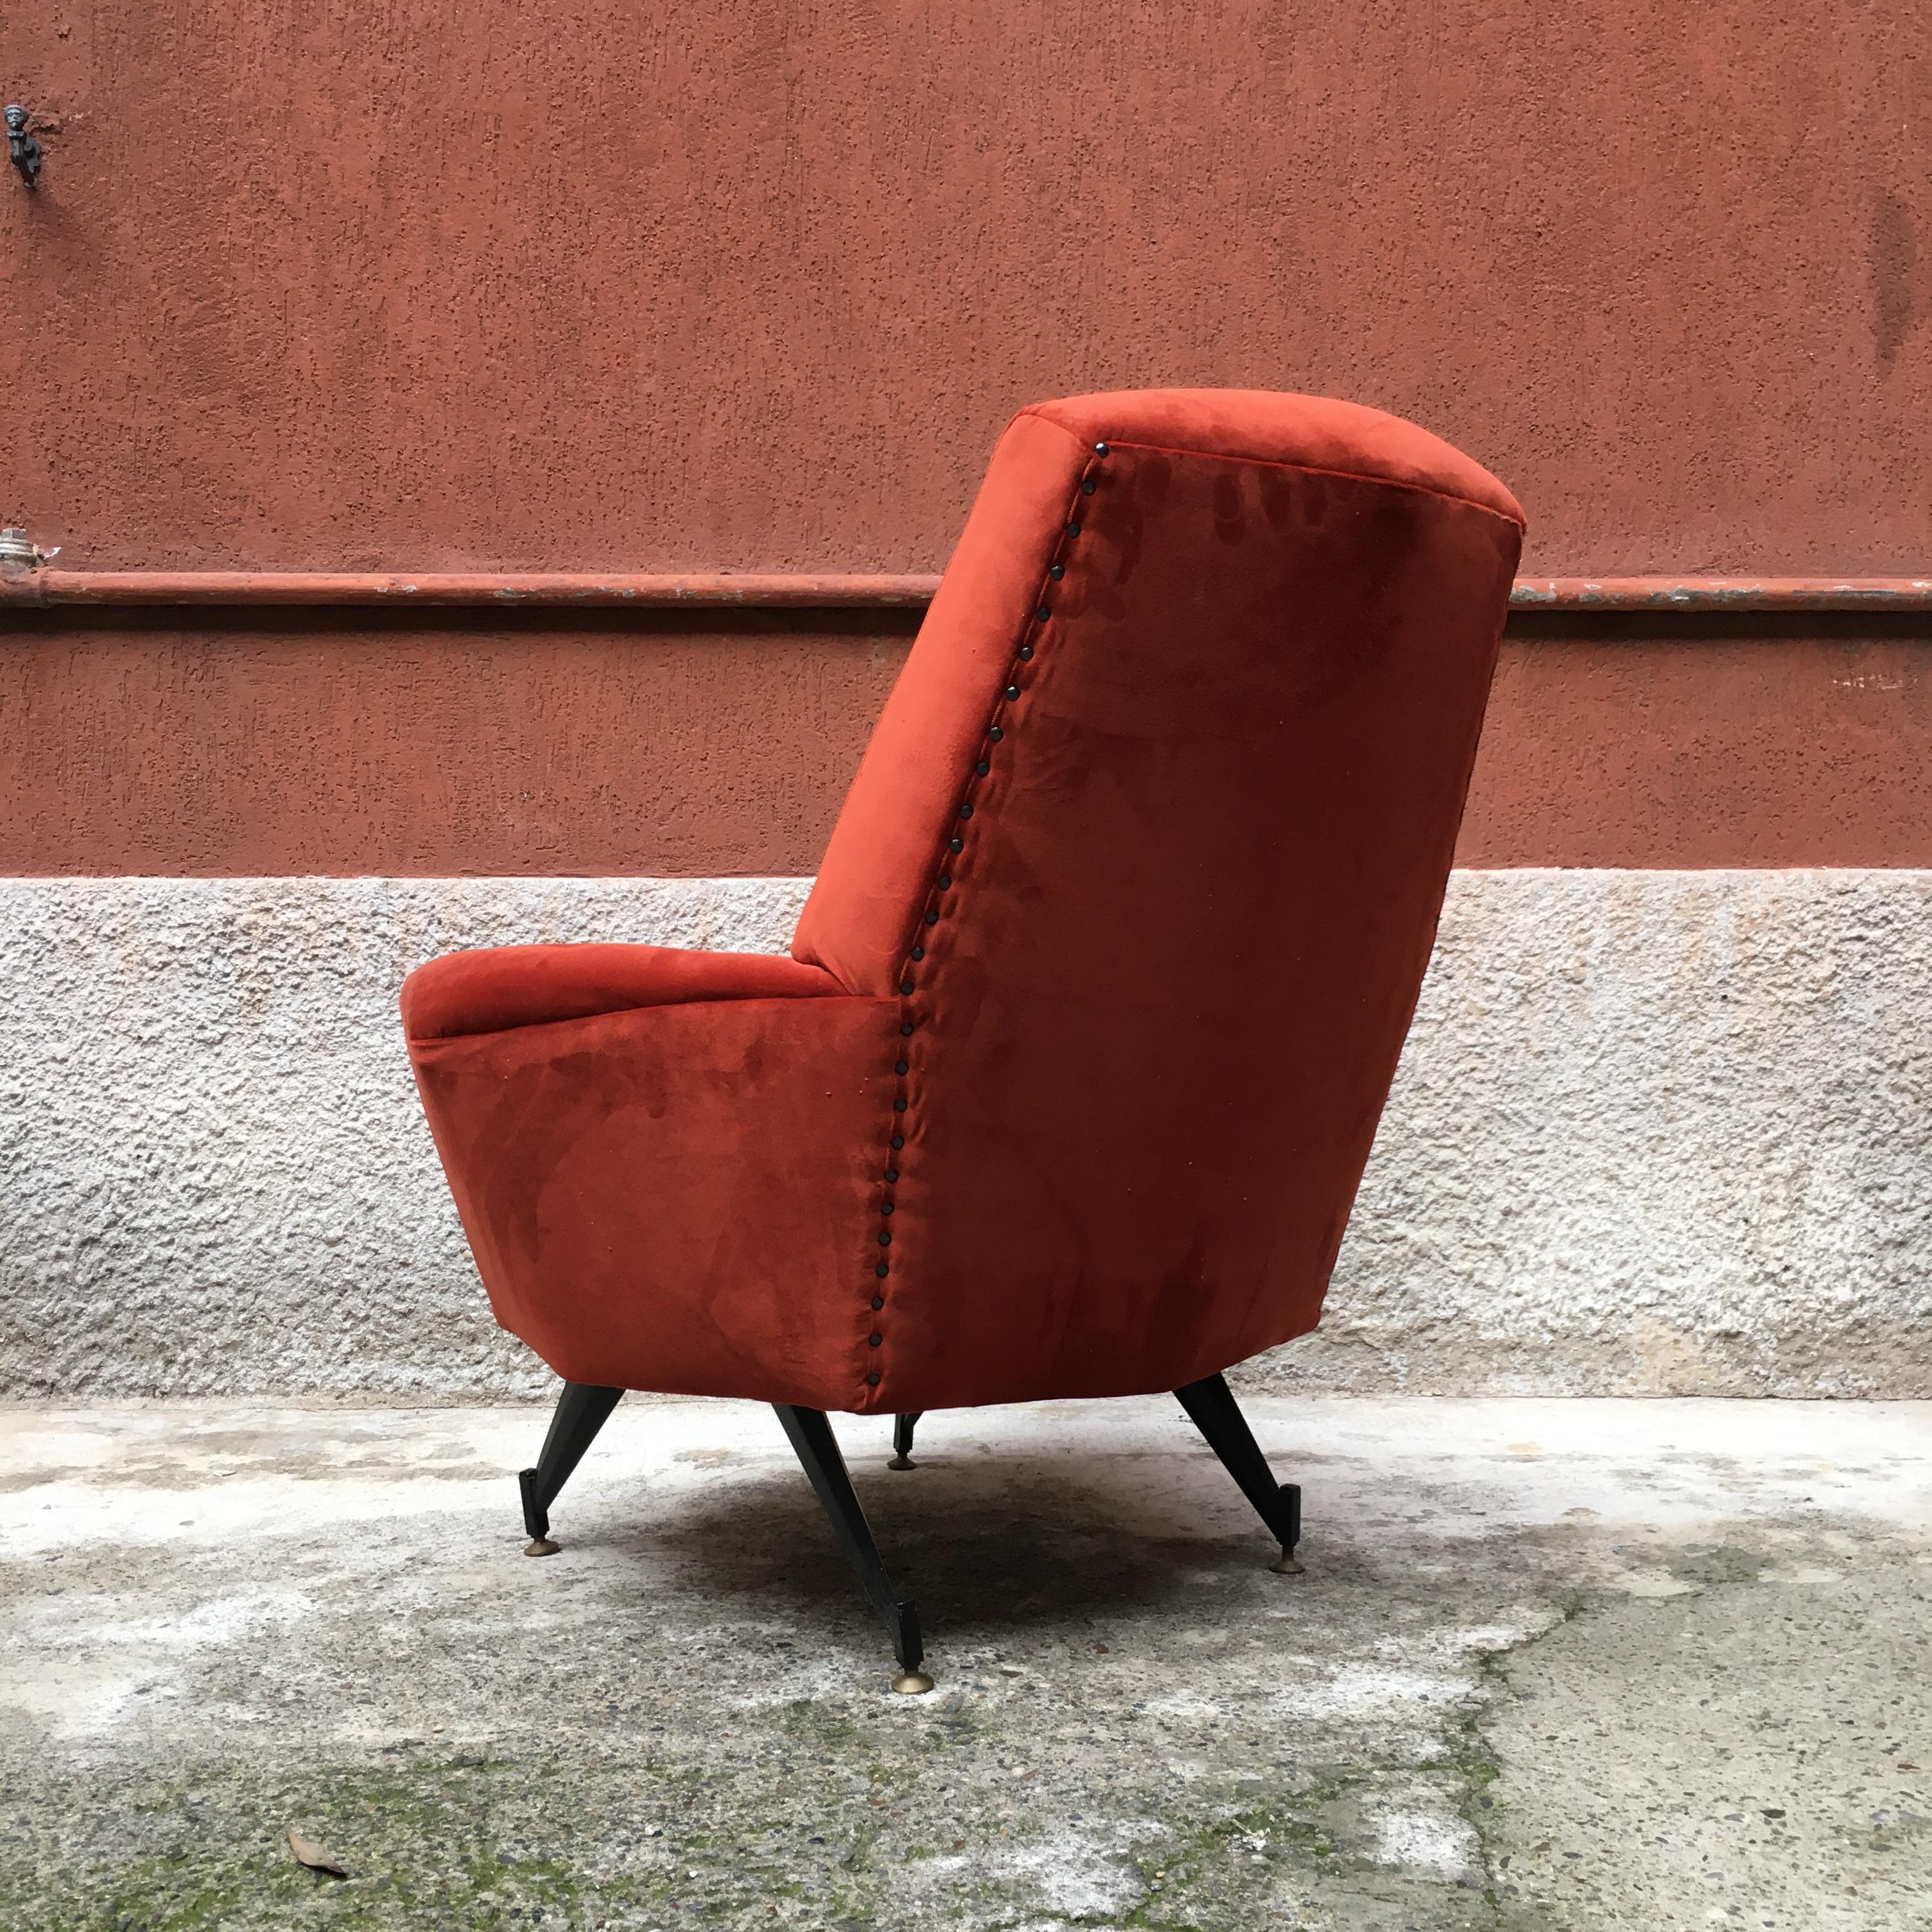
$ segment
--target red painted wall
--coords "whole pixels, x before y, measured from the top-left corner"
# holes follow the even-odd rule
[[[134,617],[62,612],[0,639],[0,715],[22,724],[0,768],[0,873],[796,874],[814,870],[862,746],[910,638],[910,616],[790,620],[517,616],[433,624],[418,614],[287,614],[266,634],[243,613],[159,630]],[[1520,620],[1504,647],[1458,856],[1465,866],[1932,865],[1932,644],[1871,618],[1816,619],[1830,634],[1772,638],[1738,625]]]
[[[937,8],[894,0],[663,9],[574,0],[538,14],[494,0],[273,10],[246,0],[104,1],[92,10],[15,7],[0,18],[0,86],[37,110],[47,161],[39,194],[0,179],[0,390],[8,401],[0,509],[76,568],[932,569],[944,562],[999,424],[1028,399],[1088,387],[1199,381],[1318,389],[1412,415],[1490,464],[1526,502],[1534,574],[1926,573],[1932,545],[1932,37],[1912,0],[1768,13],[1756,0],[1596,7],[1496,0],[1162,8],[1145,0]],[[810,869],[906,637],[900,620],[508,620],[167,613],[0,618],[0,871],[796,872]],[[1668,630],[1526,626],[1506,656],[1462,854],[1472,864],[1932,864],[1923,658],[1932,632],[1826,619]]]
[[[58,118],[38,198],[0,182],[0,337],[8,357],[5,504],[73,564],[922,569],[944,559],[998,427],[1022,402],[1072,390],[1168,382],[1246,384],[1330,392],[1412,415],[1494,467],[1530,508],[1532,574],[1910,571],[1932,545],[1932,50],[1922,0],[1847,0],[1777,10],[1762,2],[1240,0],[1208,10],[1137,0],[932,6],[926,0],[765,0],[673,8],[574,0],[537,10],[504,0],[345,0],[295,10],[244,0],[9,7],[0,52],[8,94]]]

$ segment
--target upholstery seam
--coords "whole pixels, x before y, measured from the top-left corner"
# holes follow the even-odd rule
[[[958,883],[952,874],[966,874],[976,853],[968,832],[981,780],[990,777],[994,748],[1005,740],[1010,708],[1024,698],[1040,673],[1036,670],[1022,682],[1019,672],[1040,656],[1035,641],[1055,615],[1052,593],[1055,584],[1064,580],[1066,548],[1084,529],[1080,502],[1098,490],[1096,470],[1112,446],[1104,441],[1093,445],[1074,484],[1034,598],[1011,647],[990,715],[980,735],[978,751],[942,834],[929,878],[892,987],[898,1000],[899,1028],[895,1046],[893,1102],[874,1225],[872,1288],[867,1298],[868,1328],[860,1371],[862,1387],[868,1391],[882,1385],[883,1369],[862,1366],[867,1354],[883,1362],[884,1325],[891,1299],[887,1288],[896,1271],[890,1256],[901,1163],[909,1137],[899,1124],[913,1119],[913,1079],[922,1076],[913,1048],[921,1025],[914,1011],[920,980],[914,968],[926,964],[928,951],[919,934],[936,929],[942,912],[942,896]]]
[[[890,996],[851,993],[842,987],[833,992],[791,994],[758,994],[663,1000],[600,1009],[592,1012],[564,1016],[452,1034],[404,1036],[406,1045],[411,1048],[436,1046],[471,1040],[492,1039],[548,1027],[575,1024],[589,1021],[638,1012],[670,1010],[694,1006],[793,1005],[800,1001],[833,998],[884,998]]]
[[[1051,426],[1067,437],[1082,452],[1090,454],[1091,447],[1078,436],[1054,418],[1043,413],[1042,406],[1037,404],[1030,406],[1019,412],[1016,421],[1024,418],[1036,420]]]
[[[1109,448],[1138,449],[1166,455],[1204,458],[1211,460],[1236,462],[1408,490],[1478,510],[1526,534],[1527,517],[1515,517],[1461,493],[1424,483],[1288,460],[1233,454],[1230,452],[1137,442],[1129,440],[1108,439]],[[1074,436],[1053,418],[1040,414],[1037,418]],[[1036,408],[1021,412],[1023,416],[1034,416]]]

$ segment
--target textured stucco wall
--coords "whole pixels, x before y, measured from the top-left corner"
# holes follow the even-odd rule
[[[1313,389],[1410,414],[1493,467],[1531,509],[1531,574],[1917,570],[1932,538],[1932,49],[1922,0],[1771,6],[1760,0],[1444,0],[1428,6],[1242,0],[1209,10],[1135,0],[947,7],[921,0],[744,0],[668,8],[585,0],[534,16],[513,0],[101,4],[8,9],[5,96],[37,110],[48,156],[39,193],[0,195],[0,338],[9,350],[7,495],[68,565],[921,570],[944,556],[1000,424],[1024,402],[1072,391],[1179,382]]]
[[[817,865],[916,627],[917,613],[402,611],[0,611],[0,715],[34,719],[0,761],[0,874],[688,877],[806,872]],[[1719,616],[1515,615],[1499,658],[1458,847],[1462,866],[1702,868],[1932,866],[1932,618],[1856,612]]]
[[[1928,1395],[1932,1386],[1932,872],[1528,872],[1456,874],[1421,1003],[1319,1329],[1269,1364],[1270,1384],[1427,1391]]]
[[[1457,874],[1437,956],[1320,1331],[1248,1372],[1270,1386],[1448,1391],[1932,1394],[1932,872],[1514,872]],[[0,1395],[282,1393],[454,1397],[541,1392],[548,1374],[490,1324],[416,1106],[393,1012],[395,987],[410,964],[448,948],[518,939],[616,938],[764,950],[782,946],[805,888],[793,880],[0,880]]]

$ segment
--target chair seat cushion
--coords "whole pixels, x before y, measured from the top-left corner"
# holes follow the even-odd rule
[[[828,972],[784,956],[712,952],[643,944],[576,944],[515,946],[457,952],[429,962],[408,976],[401,992],[405,1031],[412,1042],[460,1037],[637,1009],[699,1002],[841,995],[846,991]]]

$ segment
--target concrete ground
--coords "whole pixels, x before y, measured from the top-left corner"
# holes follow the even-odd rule
[[[769,1411],[727,1403],[627,1404],[553,1511],[561,1555],[526,1560],[511,1470],[532,1459],[543,1418],[530,1410],[304,1412],[234,1405],[0,1413],[0,1923],[10,1932],[308,1928],[1812,1928],[1877,1932],[1932,1925],[1932,1404],[1319,1398],[1250,1402],[1277,1472],[1305,1484],[1305,1575],[1272,1575],[1273,1544],[1168,1400],[950,1413],[922,1424],[916,1472],[887,1472],[887,1425],[844,1418],[838,1429],[888,1558],[921,1605],[935,1691],[894,1696],[886,1649]],[[288,1826],[331,1848],[350,1875],[320,1876],[291,1858]]]

